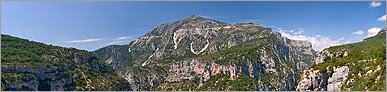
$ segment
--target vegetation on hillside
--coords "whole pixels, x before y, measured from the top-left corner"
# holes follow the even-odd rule
[[[350,71],[348,75],[347,82],[343,83],[342,90],[347,90],[348,88],[354,91],[358,91],[371,90],[369,91],[385,90],[386,83],[385,78],[386,67],[385,63],[386,59],[386,33],[381,31],[378,35],[364,39],[362,42],[342,45],[338,46],[334,46],[326,49],[330,52],[334,52],[347,51],[348,55],[345,57],[329,57],[325,59],[323,63],[317,64],[312,65],[311,68],[322,71],[328,70],[332,71],[334,67],[344,66],[348,66]]]
[[[113,69],[99,61],[93,53],[87,51],[74,49],[75,48],[65,48],[56,46],[48,45],[41,43],[18,38],[7,35],[1,34],[1,48],[2,76],[1,74],[2,82],[2,90],[33,90],[33,85],[38,85],[38,90],[51,90],[50,85],[56,84],[56,81],[60,81],[64,81],[64,90],[128,90],[128,84],[125,79],[118,77]],[[7,85],[11,85],[15,83],[19,83],[38,82],[37,84],[29,85],[22,87],[21,89],[17,88],[8,87]],[[62,83],[59,82],[58,85]]]

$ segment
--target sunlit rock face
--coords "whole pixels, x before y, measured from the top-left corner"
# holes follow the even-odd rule
[[[349,70],[348,66],[343,66],[338,68],[333,71],[325,71],[321,73],[320,74],[319,70],[305,70],[297,87],[297,90],[300,91],[338,91],[342,90],[340,88],[343,82],[344,83],[347,79],[347,78]]]

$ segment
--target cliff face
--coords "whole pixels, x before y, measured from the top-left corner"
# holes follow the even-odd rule
[[[230,24],[200,17],[201,16],[192,16],[172,23],[162,24],[145,35],[140,37],[129,44],[127,50],[118,50],[120,51],[115,53],[123,53],[126,51],[128,52],[126,59],[131,61],[115,60],[115,54],[109,54],[101,53],[102,50],[113,52],[114,49],[108,47],[95,51],[98,56],[107,56],[103,61],[117,62],[120,64],[131,62],[131,66],[119,68],[119,74],[127,79],[134,90],[227,90],[236,90],[237,86],[233,85],[235,88],[224,89],[225,86],[216,87],[220,89],[204,88],[209,86],[198,86],[201,85],[218,85],[218,83],[213,84],[211,80],[214,80],[220,77],[234,81],[245,81],[244,79],[262,82],[252,84],[250,88],[244,90],[295,90],[296,83],[299,79],[299,72],[308,66],[316,55],[309,42],[291,40],[281,36],[278,32],[274,32],[269,28],[265,28],[259,25],[252,23],[244,23]],[[167,86],[178,83],[181,86]],[[214,79],[212,76],[216,76]]]
[[[129,90],[127,82],[122,78],[118,77],[110,67],[104,64],[99,62],[96,56],[92,53],[85,51],[68,48],[47,45],[40,43],[14,37],[7,35],[1,35],[1,40],[2,44],[1,51],[1,60],[2,58],[1,73],[2,71],[1,80],[2,90]]]
[[[364,41],[357,43],[343,45],[331,47],[324,50],[320,52],[314,63],[310,69],[303,71],[300,83],[298,83],[297,90],[302,91],[310,90],[321,91],[378,91],[385,90],[385,67],[385,60],[386,42],[385,38],[386,34],[385,29],[384,29],[375,36],[364,39]]]

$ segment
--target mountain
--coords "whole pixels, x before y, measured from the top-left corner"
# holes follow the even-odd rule
[[[10,90],[39,90],[43,91],[50,90],[131,90],[127,81],[123,78],[118,76],[113,69],[105,64],[100,62],[94,53],[72,48],[65,48],[56,46],[48,45],[41,43],[2,34],[1,37],[1,90],[9,91]]]
[[[297,90],[302,91],[310,90],[325,91],[377,91],[386,90],[386,81],[385,79],[386,67],[385,63],[386,59],[386,29],[384,29],[375,36],[364,39],[362,42],[331,47],[323,50],[324,51],[320,52],[314,64],[307,70],[303,71],[302,75],[301,80],[297,87]]]
[[[1,90],[7,91],[12,90],[72,90],[85,91],[90,90],[105,91],[147,90],[176,91],[295,91],[376,91],[385,90],[386,32],[385,28],[374,36],[365,39],[361,42],[330,47],[320,52],[313,51],[311,43],[304,41],[292,40],[284,37],[279,33],[255,23],[239,23],[231,24],[193,15],[175,22],[162,24],[158,26],[151,31],[126,45],[113,45],[101,48],[92,52],[70,48],[54,46],[2,34],[1,39]]]
[[[295,90],[297,83],[300,79],[301,70],[305,69],[311,64],[316,54],[309,42],[292,40],[283,37],[278,32],[274,32],[269,28],[265,28],[257,24],[251,23],[242,23],[230,24],[194,15],[178,21],[159,25],[150,32],[140,37],[126,45],[118,45],[105,47],[94,51],[99,58],[116,69],[119,75],[127,80],[133,90]]]

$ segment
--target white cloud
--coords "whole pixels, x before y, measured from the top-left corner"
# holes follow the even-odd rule
[[[93,42],[103,40],[101,39],[97,39],[99,38],[95,39],[85,39],[79,40],[65,41],[68,43],[80,43]]]
[[[375,27],[368,29],[368,33],[367,37],[370,37],[376,35],[381,29],[382,31],[382,29],[378,27]]]
[[[381,22],[385,22],[386,20],[386,15],[382,15],[384,16],[379,17],[377,20]]]
[[[120,40],[129,39],[133,38],[130,36],[126,36],[122,37],[118,37],[114,39],[116,40]]]
[[[381,5],[382,3],[379,1],[375,0],[370,3],[371,7],[377,7]]]
[[[307,41],[311,43],[312,44],[312,48],[317,51],[322,51],[322,50],[331,46],[334,46],[343,44],[352,43],[358,41],[362,40],[360,39],[346,39],[343,37],[342,37],[338,39],[333,39],[326,36],[321,35],[317,35],[311,36],[302,34],[298,34],[298,31],[294,32],[293,32],[286,30],[279,30],[279,32],[281,35],[290,39],[297,40]]]
[[[360,30],[360,31],[353,32],[352,34],[355,35],[363,35],[364,33],[364,32]]]

